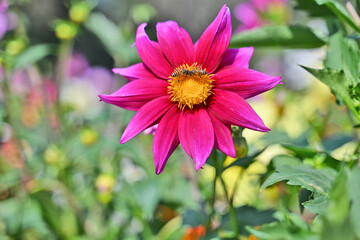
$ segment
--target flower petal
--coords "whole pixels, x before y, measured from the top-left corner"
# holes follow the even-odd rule
[[[159,97],[149,102],[139,109],[139,110],[134,116],[128,125],[123,134],[120,143],[122,144],[128,141],[136,135],[153,124],[173,106],[167,95],[163,97]]]
[[[131,66],[124,68],[113,68],[112,71],[116,74],[118,74],[124,77],[130,81],[142,78],[156,78],[156,77],[151,71],[151,70],[142,63],[138,63]]]
[[[266,132],[270,131],[270,129],[266,127],[261,119],[247,102],[241,97],[235,93],[218,89],[213,89],[214,93],[211,103],[210,101],[209,112],[220,120],[227,124],[240,126],[246,128],[252,129],[257,131]]]
[[[213,77],[215,80],[216,88],[220,89],[234,92],[238,94],[242,97],[246,99],[257,95],[271,89],[281,82],[281,77],[272,77],[262,73],[249,69],[238,69],[230,67],[226,67],[226,68],[216,73]]]
[[[173,21],[169,21],[165,22],[157,23],[156,27],[157,31],[157,36],[161,50],[172,65],[175,68],[185,63],[190,65],[194,63],[194,49],[192,41],[190,35],[184,29],[179,27],[177,23]]]
[[[218,66],[221,61],[226,50],[228,48],[231,36],[231,20],[230,11],[228,7],[224,5],[215,19],[204,32],[196,45],[195,53],[196,55],[196,61],[200,64],[206,69],[208,73],[212,73]]]
[[[146,66],[148,66],[153,73],[162,78],[166,79],[170,76],[173,71],[173,69],[163,54],[159,46],[156,42],[151,41],[148,37],[144,28],[148,24],[144,23],[139,26],[137,30],[136,41],[136,45],[138,53],[140,57]]]
[[[168,82],[156,79],[148,79],[144,78],[136,81],[131,82],[125,85],[117,91],[109,95],[99,95],[100,99],[105,102],[130,110],[136,111],[144,105],[154,99],[163,96],[167,96],[167,90]]]
[[[206,161],[211,152],[214,145],[214,129],[210,118],[208,113],[205,109],[201,108],[193,111],[182,111],[179,121],[179,136],[180,142],[185,151],[194,159],[196,171],[200,169]]]
[[[211,119],[213,125],[215,136],[215,142],[214,146],[221,151],[227,155],[235,159],[236,155],[236,154],[234,145],[232,137],[231,127],[226,125],[225,124],[210,113],[209,115]]]
[[[179,115],[177,106],[173,106],[161,119],[155,134],[153,144],[153,151],[155,168],[156,174],[160,174],[163,170],[165,166],[168,159],[173,152],[179,144],[178,131],[178,124],[180,113]]]
[[[245,48],[231,49],[227,49],[223,58],[220,64],[219,65],[218,70],[220,70],[225,67],[240,68],[249,68],[249,63],[254,51],[254,47],[243,47]]]

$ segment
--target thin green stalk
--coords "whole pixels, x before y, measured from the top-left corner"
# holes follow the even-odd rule
[[[219,177],[223,187],[227,202],[228,202],[229,206],[229,213],[232,227],[234,231],[236,238],[239,234],[238,223],[236,217],[235,210],[233,204],[233,202],[229,195],[224,181],[221,175],[221,173]]]
[[[229,205],[229,213],[231,221],[231,224],[233,228],[235,236],[239,235],[238,225],[236,217],[235,210],[233,205],[233,201],[231,200],[224,181],[221,175],[222,173],[222,165],[220,161],[218,159],[217,153],[215,150],[213,155],[215,168],[215,175],[213,183],[213,194],[211,200],[211,211],[207,224],[207,229],[210,230],[211,228],[211,221],[215,213],[215,205],[216,189],[216,185],[217,179],[220,179],[220,181],[223,187],[226,199]]]
[[[66,64],[72,52],[73,46],[73,42],[74,41],[71,40],[67,41],[63,41],[60,46],[59,53],[59,55],[57,65],[56,77],[55,77],[57,85],[58,91],[56,102],[55,106],[57,114],[60,118],[60,122],[63,124],[65,123],[63,114],[60,102],[61,90],[62,86],[65,76]],[[62,131],[64,126],[60,126],[60,131]]]
[[[207,226],[206,225],[207,230],[210,230],[211,228],[211,222],[213,217],[215,213],[215,203],[216,187],[216,182],[218,177],[216,168],[215,171],[215,175],[212,188],[212,192],[211,205],[211,211],[208,219]]]

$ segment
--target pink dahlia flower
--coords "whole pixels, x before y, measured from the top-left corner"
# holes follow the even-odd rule
[[[146,24],[142,24],[137,28],[136,46],[143,63],[139,63],[126,68],[113,69],[114,72],[127,78],[130,82],[111,95],[98,95],[102,101],[137,112],[125,130],[120,142],[125,143],[148,127],[158,124],[153,141],[153,151],[156,174],[161,174],[169,157],[180,143],[184,149],[194,160],[196,170],[202,167],[214,147],[232,157],[236,157],[231,131],[231,124],[267,133],[270,129],[266,127],[261,119],[244,99],[252,97],[271,89],[281,81],[281,77],[273,77],[248,69],[250,59],[253,52],[253,48],[228,49],[231,33],[231,20],[229,8],[224,5],[215,19],[194,45],[189,34],[174,21],[161,22],[156,25],[158,42],[150,40],[144,30]]]

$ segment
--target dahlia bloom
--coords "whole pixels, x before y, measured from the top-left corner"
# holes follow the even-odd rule
[[[148,127],[158,124],[153,141],[153,151],[156,174],[161,174],[169,157],[180,143],[186,152],[194,159],[196,171],[202,167],[214,147],[232,157],[236,157],[231,131],[231,124],[267,133],[270,129],[266,127],[261,119],[244,99],[252,97],[271,89],[281,81],[281,77],[273,77],[248,69],[250,59],[253,52],[253,47],[234,49],[228,49],[231,33],[231,20],[229,8],[224,5],[215,19],[204,32],[198,41],[194,44],[187,32],[174,21],[161,22],[156,25],[158,42],[150,40],[144,30],[146,23],[141,24],[137,29],[136,46],[143,63],[139,63],[126,68],[115,68],[114,72],[127,78],[130,82],[111,95],[98,95],[102,101],[137,112],[123,133],[120,143],[125,143]]]
[[[235,17],[242,23],[240,27],[235,32],[240,32],[244,30],[250,30],[267,24],[274,23],[283,23],[287,20],[288,15],[286,7],[287,0],[250,0],[247,2],[241,3],[236,6],[235,11]]]

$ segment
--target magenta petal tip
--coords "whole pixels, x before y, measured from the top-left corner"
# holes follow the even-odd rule
[[[196,161],[195,164],[195,168],[197,172],[200,168],[203,168],[201,167],[205,164],[201,162],[203,161]]]

